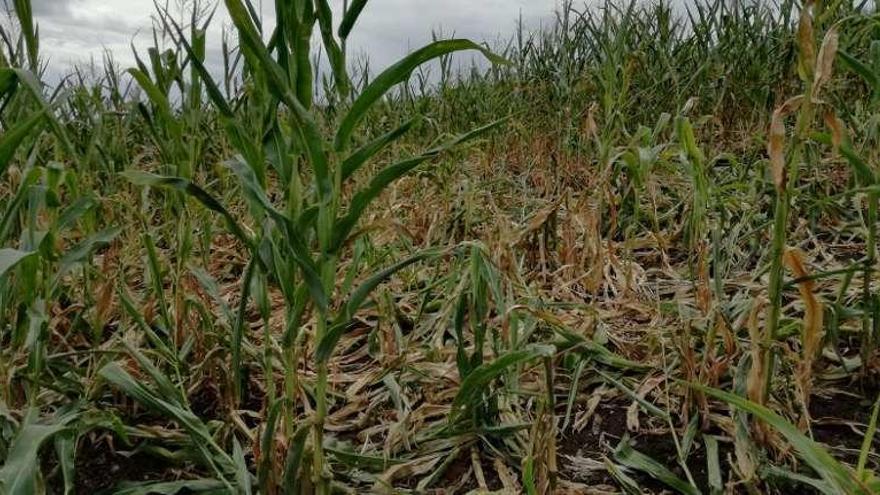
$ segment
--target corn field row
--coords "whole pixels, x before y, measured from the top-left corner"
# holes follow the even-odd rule
[[[108,53],[100,73],[77,68],[51,85],[30,0],[11,0],[0,28],[0,494],[325,494],[338,493],[657,494],[880,493],[880,444],[875,437],[880,405],[880,285],[876,279],[880,164],[880,18],[873,4],[831,0],[729,5],[719,0],[680,5],[660,1],[560,6],[553,23],[533,32],[522,28],[503,46],[440,37],[381,71],[349,60],[347,42],[362,12],[382,3],[351,0],[336,19],[330,0],[275,0],[275,25],[266,25],[250,0],[223,0],[236,34],[220,40],[223,60],[208,60],[211,5],[195,4],[190,17],[173,14],[157,2],[152,48],[135,52],[134,67],[120,67]]]

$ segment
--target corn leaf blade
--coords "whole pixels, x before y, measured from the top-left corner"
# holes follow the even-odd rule
[[[406,80],[415,69],[424,63],[451,53],[466,50],[477,50],[494,63],[507,63],[504,59],[494,54],[486,48],[466,39],[453,39],[434,42],[412,53],[387,69],[373,80],[356,99],[342,121],[336,135],[335,146],[338,151],[346,148],[357,126],[376,102],[380,100],[391,88]]]

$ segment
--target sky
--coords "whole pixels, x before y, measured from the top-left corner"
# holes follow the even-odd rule
[[[409,51],[430,41],[432,30],[440,31],[446,37],[466,37],[477,41],[496,42],[510,38],[515,30],[520,15],[526,27],[534,28],[552,19],[558,0],[370,0],[349,41],[349,58],[367,56],[374,70],[394,62]],[[111,52],[121,68],[131,66],[134,61],[131,44],[143,51],[151,42],[151,19],[155,11],[153,0],[31,0],[40,31],[42,57],[47,59],[51,73],[64,73],[74,64],[83,65],[92,60],[100,61],[105,48]],[[213,55],[217,64],[222,30],[230,24],[222,4],[209,31],[209,59]],[[266,24],[273,24],[272,0],[262,0],[265,4],[263,12]],[[334,10],[340,11],[344,0],[330,0]],[[170,0],[173,6],[182,0]],[[256,6],[260,0],[254,0]]]

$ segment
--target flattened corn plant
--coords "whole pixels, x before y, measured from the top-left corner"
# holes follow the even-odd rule
[[[123,76],[109,55],[97,76],[82,68],[50,90],[30,0],[13,0],[14,23],[0,27],[0,494],[77,493],[101,481],[110,493],[284,493],[465,491],[465,486],[535,494],[597,490],[697,494],[790,492],[805,487],[826,494],[879,493],[875,436],[880,407],[875,401],[879,334],[876,243],[880,128],[880,47],[877,15],[855,2],[785,2],[773,7],[713,1],[681,10],[669,4],[608,3],[588,9],[566,2],[552,28],[528,34],[523,27],[503,53],[511,65],[469,40],[437,40],[379,73],[350,71],[345,47],[367,1],[351,0],[335,21],[329,0],[276,0],[271,30],[248,0],[225,0],[239,44],[224,34],[222,74],[207,69],[211,4],[193,1],[193,14],[175,17],[159,6],[153,41]],[[455,77],[452,55],[472,49],[495,63]],[[822,417],[829,398],[849,410]],[[431,85],[430,61],[440,62],[439,82]],[[385,229],[388,216],[407,223]],[[512,114],[502,133],[496,118]],[[95,467],[113,478],[94,481]],[[397,180],[436,160],[410,180]],[[839,434],[841,420],[857,434]]]

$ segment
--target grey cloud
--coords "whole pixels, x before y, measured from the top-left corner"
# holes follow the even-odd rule
[[[74,3],[74,0],[32,0],[32,8],[36,16],[53,17],[67,15],[70,13],[72,4]]]
[[[519,15],[527,26],[535,26],[545,19],[551,17],[557,4],[556,0],[445,0],[374,0],[364,13],[349,43],[354,52],[368,56],[372,66],[377,68],[388,65],[411,50],[431,41],[433,31],[445,37],[464,37],[491,43],[507,41],[514,33]],[[468,55],[464,60],[471,60]]]
[[[370,0],[348,44],[352,59],[368,57],[372,68],[379,69],[395,61],[409,51],[430,41],[433,31],[441,31],[443,36],[467,37],[479,41],[505,41],[513,35],[520,14],[527,26],[534,26],[552,16],[559,0]],[[148,41],[153,9],[153,0],[33,0],[42,35],[44,53],[52,58],[53,65],[75,63],[99,56],[104,48],[112,50],[122,64],[132,62],[129,45],[132,40],[141,47]],[[209,33],[209,52],[215,53],[220,43],[221,24],[229,21],[222,4]],[[263,0],[264,20],[268,30],[274,22],[271,6],[274,2]],[[342,0],[331,0],[338,16]]]

